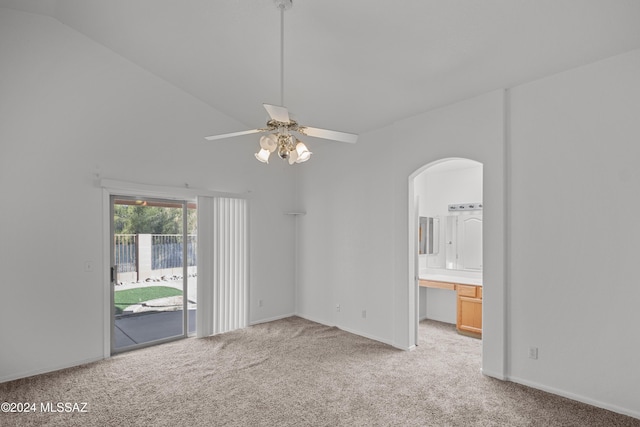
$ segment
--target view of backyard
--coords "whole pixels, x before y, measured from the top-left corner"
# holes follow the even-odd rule
[[[113,238],[114,273],[116,273],[113,296],[115,348],[120,349],[156,340],[182,335],[186,327],[190,333],[195,331],[196,287],[196,237],[195,233],[196,217],[195,205],[187,208],[187,237],[182,234],[183,222],[182,203],[132,200],[123,198],[114,201]],[[186,273],[187,295],[186,307],[188,311],[187,325],[183,325],[183,314],[185,307],[183,295],[185,273]]]
[[[126,308],[153,300],[182,295],[182,278],[184,274],[183,265],[184,252],[183,237],[179,235],[133,234],[114,235],[114,257],[117,268],[117,281],[114,291],[114,301],[116,315],[137,312]],[[187,270],[189,287],[194,290],[188,294],[189,301],[195,304],[196,250],[195,235],[188,235],[187,240]]]
[[[116,315],[122,314],[125,309],[131,306],[138,305],[144,302],[169,297],[180,296],[184,293],[182,291],[173,287],[161,286],[149,286],[115,291],[114,296],[114,306]]]

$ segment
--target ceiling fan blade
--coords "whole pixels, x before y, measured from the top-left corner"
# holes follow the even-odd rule
[[[326,139],[349,143],[356,143],[358,138],[358,134],[354,134],[330,130],[316,128],[303,126],[298,127],[299,132],[305,135]]]
[[[289,115],[288,111],[286,107],[277,106],[268,104],[262,104],[268,113],[271,118],[276,121],[284,123],[289,123],[290,121]]]
[[[265,129],[251,129],[253,130],[249,130],[243,131],[230,133],[205,137],[205,139],[209,140],[209,141],[222,139],[234,137],[243,135],[256,133],[265,131],[263,130]]]

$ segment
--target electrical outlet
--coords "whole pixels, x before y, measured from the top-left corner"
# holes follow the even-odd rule
[[[341,309],[340,304],[337,304],[336,307],[336,312],[340,312]]]
[[[530,359],[538,359],[538,348],[536,347],[529,347],[528,355]]]
[[[263,307],[263,300],[261,299],[259,299],[258,303],[259,307]]]
[[[362,318],[365,319],[367,315],[367,314],[366,310],[362,310],[361,315]]]

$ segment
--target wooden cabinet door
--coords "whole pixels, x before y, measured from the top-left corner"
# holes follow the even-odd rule
[[[457,327],[458,331],[478,337],[482,334],[482,287],[467,285],[457,285]]]
[[[482,334],[482,300],[477,298],[472,298],[460,296],[458,299],[458,330],[479,334]]]

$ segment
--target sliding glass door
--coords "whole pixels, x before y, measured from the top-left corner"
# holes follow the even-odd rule
[[[196,217],[196,203],[181,201],[111,196],[111,299],[112,315],[111,352],[116,353],[185,337],[195,333],[196,307]]]

